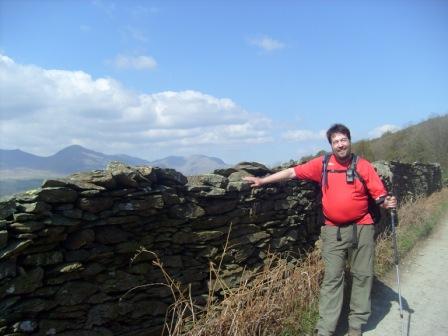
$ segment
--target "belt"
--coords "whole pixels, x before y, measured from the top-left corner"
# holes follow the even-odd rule
[[[355,248],[357,248],[358,243],[357,236],[357,224],[355,223],[347,223],[349,224],[339,225],[338,225],[336,237],[337,237],[337,241],[342,241],[340,230],[341,227],[346,227],[352,225],[353,229],[352,247]]]

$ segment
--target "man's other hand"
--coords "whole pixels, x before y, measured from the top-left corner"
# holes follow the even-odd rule
[[[248,177],[244,177],[243,180],[250,183],[251,187],[258,187],[262,186],[261,178],[252,176],[246,176]]]

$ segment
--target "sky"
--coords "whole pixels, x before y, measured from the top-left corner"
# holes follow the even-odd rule
[[[351,130],[353,141],[377,137],[386,131],[396,131],[434,116],[448,114],[448,0],[303,1],[233,0],[222,1],[52,0],[0,0],[0,149],[18,149],[42,156],[52,155],[66,146],[76,144],[107,154],[126,154],[152,161],[172,155],[186,156],[200,154],[222,158],[228,165],[250,160],[273,165],[329,148],[324,132],[334,123],[345,123]]]

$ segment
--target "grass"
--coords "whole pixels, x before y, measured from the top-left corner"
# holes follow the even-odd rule
[[[214,335],[247,336],[257,335],[262,336],[278,335],[283,336],[298,336],[311,335],[318,317],[318,300],[319,288],[323,275],[323,264],[320,258],[319,241],[317,247],[299,261],[293,262],[274,254],[269,255],[262,270],[255,274],[246,271],[238,287],[229,289],[219,276],[221,264],[216,267],[211,264],[210,280],[211,286],[206,307],[196,307],[188,291],[174,281],[164,272],[168,285],[171,289],[175,301],[167,314],[165,329],[165,334],[171,336],[209,336]],[[400,255],[404,256],[419,241],[426,237],[448,211],[448,188],[425,198],[420,198],[403,204],[398,211],[399,225],[397,230]],[[386,232],[378,237],[376,251],[376,276],[384,275],[393,265],[393,253],[391,235]],[[223,296],[218,300],[215,295],[218,287]],[[162,268],[159,261],[154,264]]]

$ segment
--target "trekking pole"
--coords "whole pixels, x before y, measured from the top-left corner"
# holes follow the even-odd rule
[[[394,255],[394,259],[396,268],[397,283],[398,291],[399,304],[400,314],[402,329],[401,335],[403,336],[405,335],[404,331],[405,329],[403,315],[403,310],[401,293],[400,284],[399,261],[399,257],[397,241],[396,225],[397,223],[397,212],[396,208],[391,208],[390,211],[393,240]]]

